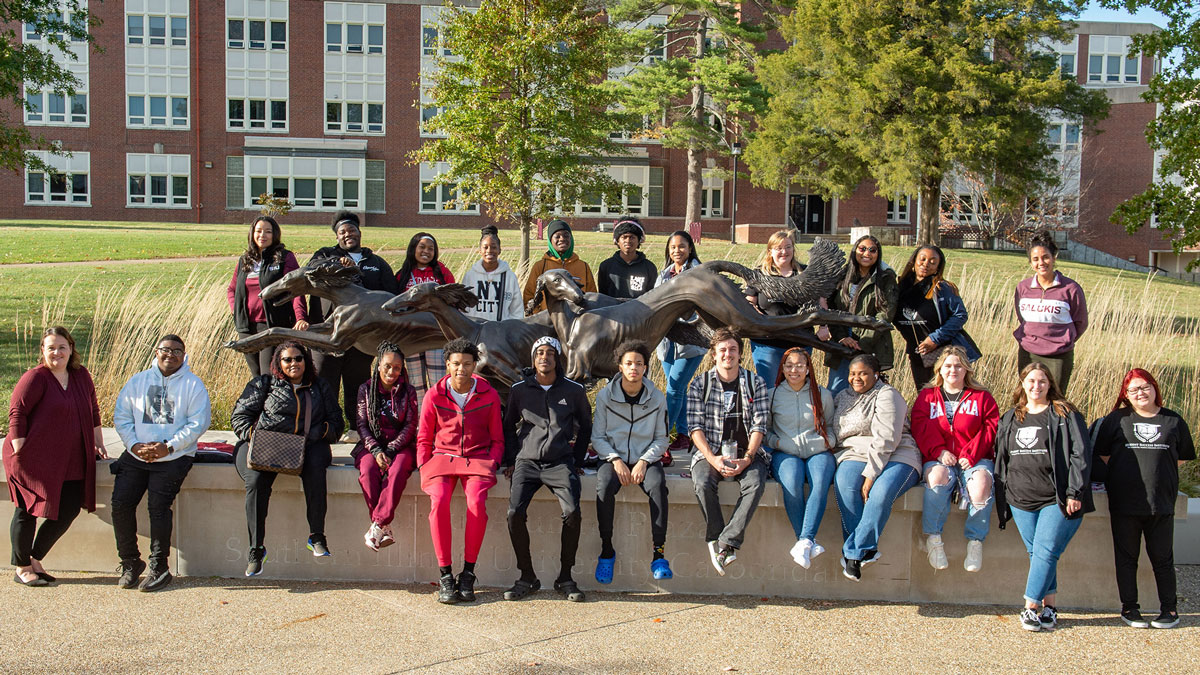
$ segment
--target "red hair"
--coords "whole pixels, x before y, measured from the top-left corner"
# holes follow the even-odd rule
[[[784,364],[791,354],[799,354],[805,362],[807,371],[806,377],[808,386],[810,390],[811,404],[813,411],[815,431],[824,439],[827,450],[832,447],[829,440],[825,425],[821,392],[814,373],[810,355],[805,349],[794,347],[785,351],[780,361],[775,384],[777,388],[785,379],[783,371]]]
[[[1129,400],[1127,392],[1130,382],[1134,379],[1142,379],[1154,387],[1155,392],[1154,399],[1154,405],[1161,408],[1163,405],[1161,390],[1155,378],[1147,371],[1141,368],[1132,368],[1125,376],[1123,380],[1114,406],[1113,411],[1128,407],[1132,408],[1132,404]]]

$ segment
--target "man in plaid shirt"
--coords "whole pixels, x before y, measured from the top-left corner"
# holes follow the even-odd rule
[[[687,393],[687,420],[690,437],[695,448],[691,468],[695,491],[707,525],[706,535],[711,561],[718,574],[724,576],[726,567],[736,559],[736,552],[743,542],[745,530],[760,500],[768,474],[768,462],[761,447],[769,420],[769,400],[767,384],[759,376],[741,367],[742,341],[728,327],[715,331],[711,344],[714,368],[693,380]],[[725,523],[718,495],[718,485],[721,480],[736,480],[740,487],[740,494],[729,522]]]

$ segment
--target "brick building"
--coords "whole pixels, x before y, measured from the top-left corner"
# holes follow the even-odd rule
[[[92,31],[102,54],[73,45],[80,59],[70,67],[82,81],[75,97],[26,90],[34,109],[23,113],[27,125],[73,154],[69,159],[42,154],[55,171],[0,176],[0,200],[9,205],[5,217],[214,223],[247,222],[257,210],[253,200],[264,191],[288,197],[295,205],[288,222],[328,223],[332,212],[344,207],[361,213],[374,225],[477,228],[489,220],[476,206],[456,208],[453,188],[425,189],[440,167],[409,164],[408,153],[422,143],[421,121],[437,113],[423,92],[422,75],[443,48],[435,23],[441,6],[432,0],[388,0],[368,3],[309,0],[127,0],[92,4],[91,10],[101,21]],[[1154,158],[1144,139],[1144,127],[1156,111],[1138,98],[1156,67],[1151,58],[1125,58],[1128,35],[1155,29],[1147,24],[1084,23],[1073,44],[1059,46],[1065,68],[1087,86],[1103,87],[1115,104],[1099,135],[1082,137],[1077,127],[1059,124],[1055,132],[1065,152],[1081,148],[1077,226],[1092,245],[1140,264],[1162,264],[1165,246],[1151,228],[1129,237],[1106,222],[1115,206],[1144,187],[1154,173]],[[865,184],[851,198],[827,202],[798,185],[783,193],[754,188],[743,178],[737,187],[738,222],[795,227],[810,233],[845,233],[856,218],[863,224],[912,227],[922,204],[879,197]],[[639,214],[651,231],[668,232],[682,226],[687,173],[684,153],[649,142],[630,142],[631,154],[609,166],[615,177],[644,189],[618,207],[580,202],[567,217],[585,228],[627,212]],[[708,178],[704,189],[703,228],[711,236],[728,236],[731,182]],[[14,26],[25,40],[43,40],[26,26]]]

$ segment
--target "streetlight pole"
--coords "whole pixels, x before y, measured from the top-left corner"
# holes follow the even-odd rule
[[[736,142],[732,144],[731,151],[733,162],[732,192],[730,202],[731,221],[730,230],[730,243],[736,243],[736,199],[738,172],[737,174],[738,160],[742,148],[740,142]]]

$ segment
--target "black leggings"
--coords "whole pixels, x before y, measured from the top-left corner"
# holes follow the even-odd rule
[[[311,537],[323,538],[327,506],[326,471],[331,463],[331,448],[326,442],[310,443],[305,448],[303,464],[299,478],[302,482],[306,505],[306,514]],[[278,473],[250,469],[247,465],[248,443],[242,442],[237,447],[235,458],[235,467],[245,483],[245,508],[250,546],[258,548],[264,547],[265,527],[272,487]]]
[[[38,529],[37,524],[37,517],[29,512],[19,492],[16,492],[16,502],[10,526],[12,552],[10,561],[13,566],[24,567],[31,565],[31,558],[42,561],[53,546],[66,532],[81,510],[84,496],[84,480],[74,480],[63,482],[59,503],[58,518],[54,520],[46,519]]]

